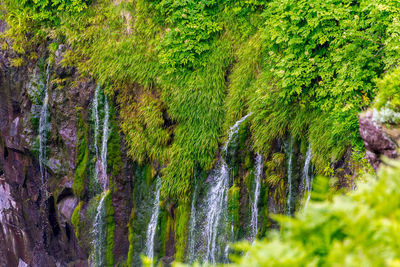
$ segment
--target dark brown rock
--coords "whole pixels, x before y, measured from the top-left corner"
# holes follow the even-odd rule
[[[395,140],[385,132],[383,125],[378,125],[373,119],[373,115],[372,111],[368,111],[359,116],[359,126],[360,134],[364,141],[365,147],[367,151],[366,154],[369,161],[375,171],[380,167],[378,166],[382,163],[381,156],[383,155],[389,158],[398,158],[398,146]]]

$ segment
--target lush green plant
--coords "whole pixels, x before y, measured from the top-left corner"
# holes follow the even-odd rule
[[[23,0],[19,2],[25,10],[31,10],[32,16],[33,21],[43,21],[48,20],[54,22],[58,21],[57,15],[64,11],[76,13],[80,12],[87,8],[87,4],[91,2],[91,0],[33,0]]]
[[[274,1],[270,2],[264,12],[265,26],[262,30],[266,47],[262,64],[263,70],[257,82],[253,85],[255,94],[250,101],[250,109],[255,113],[252,117],[255,146],[268,154],[269,144],[275,139],[289,132],[294,136],[301,138],[308,135],[315,156],[317,168],[320,172],[330,161],[339,159],[349,145],[359,148],[363,146],[358,131],[358,113],[369,104],[375,93],[374,79],[382,73],[385,65],[381,55],[385,55],[385,45],[381,42],[388,36],[387,27],[391,22],[391,12],[382,12],[377,18],[375,6],[364,1]]]
[[[215,161],[219,145],[225,140],[227,129],[242,116],[252,111],[250,125],[253,148],[267,156],[274,141],[290,134],[304,143],[311,143],[318,172],[322,173],[331,162],[339,160],[351,145],[355,151],[363,151],[363,146],[358,131],[358,113],[369,105],[376,93],[375,81],[387,69],[393,68],[398,62],[399,0],[369,2],[365,0],[307,0],[303,1],[275,0],[224,1],[160,0],[114,1],[100,0],[93,2],[81,0],[60,1],[54,0],[16,2],[8,0],[3,3],[3,12],[9,25],[6,36],[13,40],[14,50],[20,54],[33,50],[37,40],[51,39],[54,44],[65,42],[69,47],[62,64],[76,66],[82,76],[91,76],[106,86],[108,96],[116,93],[120,110],[121,129],[127,137],[128,153],[135,160],[142,163],[157,162],[163,166],[163,197],[182,198],[189,202],[195,168],[209,170]],[[392,95],[395,85],[386,93]],[[49,49],[54,52],[56,44]]]
[[[240,187],[236,184],[234,184],[228,191],[228,215],[233,224],[234,230],[234,235],[237,236],[240,228],[240,219],[239,215],[240,203]]]
[[[105,257],[107,266],[114,266],[114,248],[115,244],[114,241],[115,231],[114,210],[113,202],[112,197],[113,199],[113,195],[112,190],[108,191],[105,199],[106,219],[105,217],[106,223],[106,253]]]
[[[213,0],[207,1],[185,0],[186,1],[166,0],[162,0],[155,6],[159,13],[165,16],[163,20],[168,28],[165,29],[165,34],[160,45],[160,52],[159,56],[161,64],[166,64],[169,70],[173,71],[181,67],[195,68],[200,65],[206,66],[208,62],[206,58],[202,56],[212,48],[212,40],[215,34],[222,30],[222,25],[216,21],[216,11],[217,1]]]
[[[71,217],[71,223],[74,227],[74,230],[76,238],[79,239],[81,227],[80,226],[80,222],[81,210],[84,203],[85,202],[80,201],[74,210],[73,213]]]
[[[378,81],[377,86],[378,84],[379,92],[375,101],[375,105],[378,109],[385,108],[383,107],[394,109],[392,110],[400,112],[400,69],[398,68],[390,73],[386,74],[384,78]]]
[[[179,204],[176,210],[175,231],[176,249],[175,258],[178,262],[184,260],[186,245],[188,234],[188,224],[190,216],[190,204],[188,203],[179,203]]]

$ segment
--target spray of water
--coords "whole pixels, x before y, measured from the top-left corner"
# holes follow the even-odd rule
[[[225,212],[227,205],[227,191],[229,188],[229,172],[228,167],[224,159],[220,159],[219,168],[215,172],[212,177],[216,182],[211,188],[208,194],[207,209],[206,227],[207,249],[206,256],[204,260],[214,264],[216,263],[217,249],[216,251],[217,246],[216,241],[218,233],[218,229],[221,218]]]
[[[249,113],[234,124],[230,129],[227,141],[223,147],[222,156],[216,168],[212,172],[209,178],[212,182],[210,190],[207,196],[207,201],[205,209],[207,210],[205,231],[206,245],[206,252],[203,261],[207,261],[213,264],[217,262],[219,247],[217,243],[217,236],[223,243],[227,243],[229,237],[220,234],[219,232],[220,224],[226,214],[227,209],[229,182],[229,169],[224,157],[227,157],[228,146],[232,139],[238,132],[243,121],[244,121],[252,114]],[[223,254],[225,261],[227,261],[229,252],[229,245],[225,245],[225,248]],[[230,221],[232,231],[233,233],[233,223]]]
[[[96,155],[96,159],[98,159],[98,145],[99,127],[100,123],[98,105],[99,105],[98,100],[100,88],[100,85],[97,85],[95,91],[92,107],[94,119],[94,144]],[[96,170],[96,175],[97,173],[97,168]]]
[[[255,186],[253,198],[251,205],[251,232],[250,241],[254,241],[257,235],[258,225],[258,204],[260,192],[260,186],[263,168],[263,159],[262,155],[258,154],[257,153],[256,160]]]
[[[156,233],[157,224],[159,213],[160,190],[161,188],[161,179],[157,178],[155,197],[154,199],[153,206],[152,216],[148,225],[147,233],[147,237],[145,247],[145,255],[151,259],[151,266],[153,266],[154,250],[155,233]]]
[[[108,185],[107,168],[107,146],[109,134],[109,107],[106,95],[104,98],[104,110],[103,127],[101,149],[100,160],[99,157],[98,140],[100,132],[99,100],[100,86],[97,86],[95,92],[92,108],[94,119],[94,144],[97,161],[95,171],[95,178],[102,187],[102,194],[97,208],[93,232],[94,237],[93,241],[94,253],[94,261],[96,266],[104,266],[105,262],[104,258],[106,250],[106,214],[105,199],[110,190],[107,190]]]
[[[102,128],[102,134],[100,131],[100,126],[101,122],[99,108],[99,97],[101,89],[99,85],[98,85],[95,90],[94,98],[92,104],[92,109],[94,120],[94,146],[96,155],[95,180],[102,186],[103,192],[108,187],[107,166],[107,147],[109,135],[110,128],[109,121],[109,106],[108,101],[106,96],[104,96],[104,114]],[[101,150],[99,151],[98,141],[100,134],[102,139],[101,142]]]
[[[94,225],[93,230],[93,234],[94,236],[92,244],[94,249],[94,260],[95,266],[105,266],[106,241],[106,226],[105,222],[106,218],[106,209],[105,200],[109,192],[108,190],[102,193],[99,203],[97,207]]]
[[[312,155],[311,144],[310,146],[309,144],[308,149],[306,155],[305,162],[303,170],[303,179],[305,186],[305,190],[307,195],[305,205],[304,209],[305,208],[306,209],[311,196],[312,187],[313,177],[312,157]]]
[[[288,190],[287,207],[287,211],[288,215],[292,215],[293,213],[293,160],[294,156],[293,145],[293,140],[294,139],[290,138],[286,145],[286,151],[288,158]]]
[[[107,171],[107,145],[109,134],[109,107],[107,99],[105,96],[104,101],[104,110],[105,112],[103,124],[102,147],[101,152],[101,171],[102,169],[101,183],[103,186],[103,190],[107,189],[108,184]]]

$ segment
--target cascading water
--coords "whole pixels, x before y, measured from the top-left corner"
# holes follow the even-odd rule
[[[98,159],[98,145],[99,127],[100,123],[98,105],[99,105],[98,100],[100,88],[100,85],[97,85],[95,91],[95,93],[93,101],[93,107],[92,107],[94,119],[94,146],[96,155],[96,159]],[[97,173],[97,167],[96,170],[96,178],[98,174]]]
[[[224,157],[226,157],[228,152],[228,146],[233,136],[237,134],[243,121],[244,121],[252,114],[249,113],[234,124],[230,129],[228,139],[223,148],[222,155],[216,168],[212,172],[209,178],[211,182],[211,188],[207,196],[207,200],[205,209],[207,210],[205,231],[206,245],[206,252],[203,261],[207,261],[213,264],[215,264],[218,258],[218,254],[220,254],[220,247],[217,243],[217,235],[223,244],[228,242],[229,237],[219,234],[220,224],[221,221],[226,214],[227,209],[228,196],[227,192],[229,188],[229,169]],[[225,261],[227,261],[227,255],[229,251],[229,246],[225,245],[224,253]],[[232,228],[232,226],[228,228]]]
[[[212,177],[216,182],[212,187],[208,195],[207,208],[208,211],[206,221],[206,227],[207,249],[206,256],[204,260],[212,263],[216,263],[217,246],[216,241],[218,230],[219,223],[227,205],[227,191],[229,188],[229,172],[228,167],[224,159],[222,157],[219,164],[219,168],[215,172]]]
[[[44,86],[44,95],[40,111],[39,124],[39,164],[41,176],[41,182],[43,185],[46,181],[46,170],[45,172],[46,157],[47,137],[50,127],[49,121],[48,98],[48,91],[50,75],[50,65],[47,65],[46,72],[46,82]]]
[[[102,128],[101,142],[101,146],[100,155],[99,154],[98,139],[101,131],[100,126],[101,122],[99,108],[100,87],[99,84],[96,88],[94,97],[92,105],[92,109],[94,124],[94,145],[96,156],[95,176],[95,180],[101,185],[103,191],[107,188],[108,184],[107,169],[107,147],[109,135],[110,128],[109,121],[109,106],[108,101],[106,96],[104,94],[104,114]]]
[[[293,140],[290,136],[290,140],[285,144],[287,157],[288,157],[288,165],[287,163],[288,170],[288,174],[287,172],[288,178],[288,188],[287,207],[287,211],[288,215],[292,215],[293,213],[293,164],[294,153],[293,148]]]
[[[260,192],[260,185],[262,176],[263,166],[263,159],[262,155],[258,154],[257,153],[256,160],[256,167],[255,184],[254,195],[251,204],[251,229],[250,240],[252,243],[255,239],[257,235],[258,225],[258,203]]]
[[[94,238],[92,243],[94,248],[94,260],[95,266],[105,266],[105,259],[104,259],[106,252],[106,226],[105,222],[106,212],[105,199],[109,191],[104,191],[101,196],[99,203],[97,207],[93,231]]]
[[[102,171],[101,182],[103,186],[103,190],[107,189],[108,184],[107,173],[107,145],[109,134],[109,107],[108,103],[107,98],[106,96],[104,99],[104,108],[105,112],[103,126],[102,144],[101,157],[101,169]]]
[[[151,266],[153,266],[154,250],[154,242],[157,225],[158,218],[159,214],[160,188],[161,190],[161,179],[157,177],[156,187],[155,198],[154,198],[152,215],[150,221],[148,225],[146,242],[145,247],[145,255],[151,259]]]
[[[97,86],[95,92],[92,107],[94,119],[94,145],[96,156],[95,179],[101,186],[102,190],[101,197],[96,212],[95,221],[93,230],[94,238],[92,243],[94,250],[94,260],[95,266],[104,266],[105,262],[106,238],[106,212],[105,199],[110,191],[106,189],[108,188],[107,166],[107,148],[109,133],[109,107],[107,97],[104,95],[104,112],[102,134],[101,153],[99,158],[98,140],[100,132],[100,117],[99,106],[100,86]]]
[[[311,145],[309,144],[306,154],[305,162],[303,170],[303,183],[305,186],[305,190],[307,194],[306,201],[304,207],[306,209],[311,196],[312,187],[313,177],[312,155]]]

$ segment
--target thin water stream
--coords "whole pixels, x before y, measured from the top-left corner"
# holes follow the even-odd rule
[[[312,156],[311,144],[310,146],[309,144],[306,154],[305,162],[303,170],[303,177],[305,188],[305,193],[307,194],[305,203],[304,208],[306,209],[311,196],[312,189],[313,175]]]
[[[256,160],[256,165],[255,182],[255,186],[253,198],[251,204],[251,232],[250,241],[252,242],[256,239],[258,228],[258,205],[260,193],[261,181],[263,169],[263,159],[262,155],[258,154],[257,153]]]
[[[153,205],[152,215],[150,221],[148,225],[146,242],[145,247],[145,255],[151,259],[151,266],[153,266],[154,250],[155,237],[158,219],[159,213],[160,192],[161,186],[161,179],[157,178],[155,195]]]

